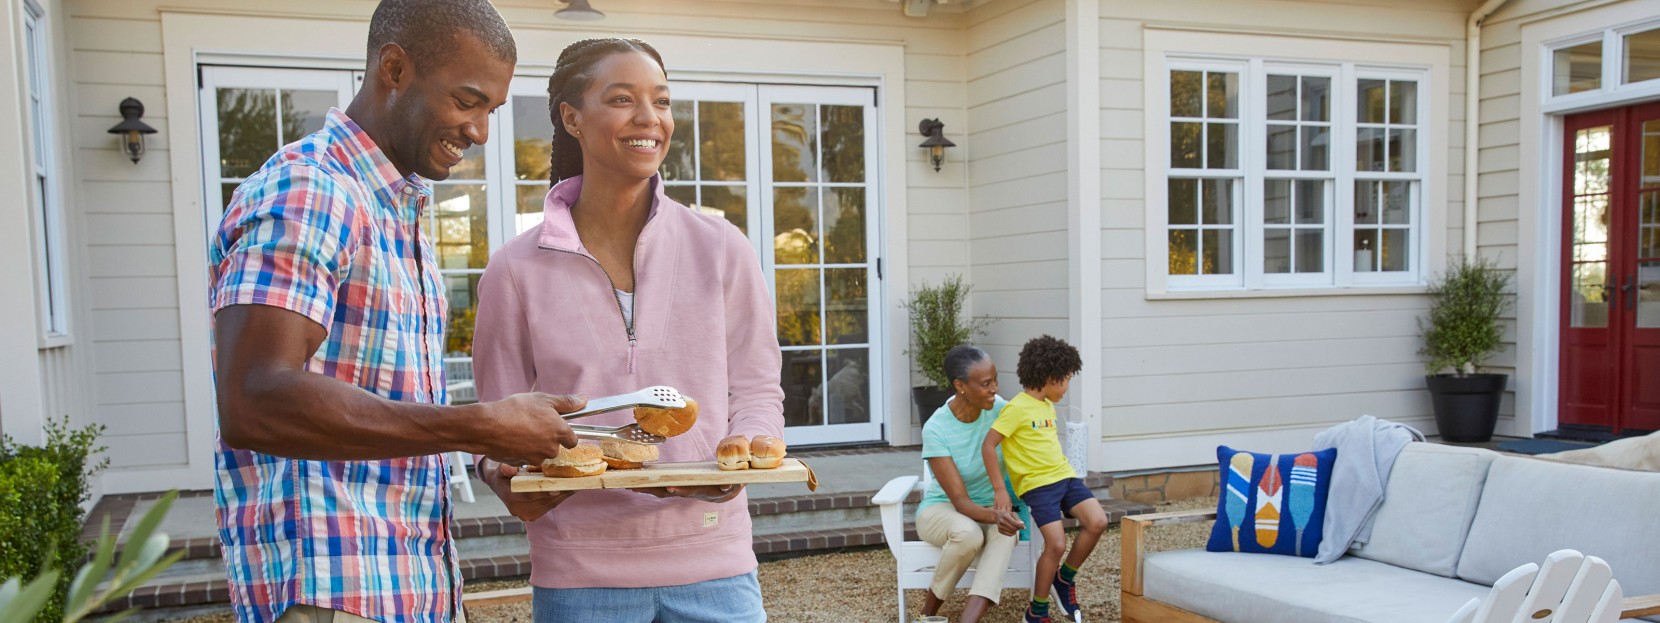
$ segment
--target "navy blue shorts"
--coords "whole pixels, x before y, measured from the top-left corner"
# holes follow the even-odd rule
[[[1029,507],[1036,526],[1040,527],[1052,522],[1061,521],[1063,517],[1071,517],[1070,509],[1083,501],[1094,498],[1094,494],[1081,479],[1074,477],[1030,490],[1019,498]]]

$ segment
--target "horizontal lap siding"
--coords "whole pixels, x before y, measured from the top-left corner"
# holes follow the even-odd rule
[[[169,151],[197,147],[168,145],[169,123],[197,123],[196,119],[168,120],[160,7],[179,7],[235,15],[306,16],[322,20],[365,22],[375,3],[366,1],[298,0],[264,8],[237,0],[208,0],[183,3],[160,0],[65,0],[67,97],[74,105],[66,115],[72,157],[78,161],[76,207],[84,214],[85,280],[93,338],[84,346],[95,387],[83,390],[94,421],[105,424],[113,469],[186,465],[183,371],[179,321],[178,280],[199,275],[178,275]],[[919,149],[906,149],[905,179],[887,182],[903,185],[910,240],[889,240],[885,244],[906,246],[912,276],[936,280],[968,265],[970,200],[965,184],[968,137],[965,41],[966,17],[958,7],[939,7],[926,19],[905,18],[897,4],[878,0],[751,2],[612,0],[600,7],[608,16],[595,33],[625,32],[650,40],[652,31],[695,36],[898,42],[904,46],[905,83],[893,86],[904,90],[906,127],[888,129],[883,141],[921,142],[913,124],[926,116],[947,121],[947,135],[963,146],[948,152],[944,169],[936,174]],[[128,95],[140,98],[147,109],[143,120],[160,131],[147,137],[147,154],[137,166],[123,158],[106,129],[120,121],[115,104]],[[499,0],[496,4],[513,28],[568,29],[591,28],[550,18],[555,8],[543,0]],[[282,48],[249,33],[250,48]],[[555,58],[520,58],[521,63],[551,65]],[[301,56],[306,52],[304,42],[293,42],[286,50]],[[733,59],[732,68],[742,69],[742,59]]]
[[[1149,76],[1143,76],[1144,29],[1149,25],[1177,25],[1222,31],[1252,30],[1305,36],[1315,46],[1321,36],[1446,42],[1454,76],[1461,76],[1463,9],[1429,1],[1368,3],[1197,0],[1178,3],[1102,3],[1100,25],[1103,349],[1103,422],[1105,440],[1327,425],[1365,414],[1418,423],[1430,412],[1423,386],[1416,321],[1428,304],[1423,296],[1335,296],[1189,300],[1147,300],[1144,263],[1166,260],[1147,256],[1144,228],[1161,223],[1146,223],[1144,167],[1162,167],[1163,163],[1144,161],[1144,141],[1163,137],[1144,137],[1143,96]],[[1424,207],[1449,212],[1448,240],[1458,240],[1463,83],[1453,81],[1445,131],[1449,135],[1448,171],[1441,181],[1448,189],[1449,205]]]
[[[1007,396],[1020,388],[1014,374],[1019,347],[1028,339],[1044,333],[1065,337],[1068,330],[1068,241],[1065,10],[1064,0],[1006,0],[977,6],[968,12],[967,89],[972,150],[970,166],[970,268],[974,290],[971,303],[974,314],[995,317],[988,335],[978,340],[1000,364],[1000,382]]]

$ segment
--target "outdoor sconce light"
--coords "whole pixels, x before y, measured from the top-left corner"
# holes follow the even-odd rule
[[[937,173],[941,168],[944,157],[944,149],[948,147],[955,147],[954,143],[943,136],[943,123],[935,119],[924,119],[919,123],[919,133],[928,138],[919,146],[928,150],[930,161]]]
[[[119,108],[123,121],[108,130],[109,133],[121,135],[122,151],[130,158],[133,163],[138,163],[145,150],[143,135],[153,134],[158,131],[141,121],[144,111],[144,105],[134,97],[127,97],[120,103]]]
[[[568,20],[579,21],[593,21],[603,19],[605,15],[591,7],[588,0],[566,0],[567,7],[555,12],[556,17]]]

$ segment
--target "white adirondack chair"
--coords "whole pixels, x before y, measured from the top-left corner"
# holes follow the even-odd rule
[[[1448,623],[1510,623],[1514,621],[1549,623],[1614,623],[1620,618],[1623,596],[1619,583],[1613,579],[1609,565],[1601,559],[1568,548],[1550,554],[1542,565],[1528,563],[1511,571],[1497,581],[1485,598],[1470,600],[1450,619]]]
[[[896,561],[899,623],[908,623],[904,592],[909,589],[928,589],[941,554],[939,548],[920,540],[906,540],[904,502],[911,493],[925,491],[932,481],[931,471],[924,460],[922,476],[903,476],[891,479],[871,500],[880,508],[886,542]],[[1043,548],[1043,539],[1039,531],[1028,522],[1030,539],[1017,542],[1003,577],[1003,588],[1031,589],[1034,583],[1035,566]],[[970,587],[978,569],[972,565],[955,587],[961,589]],[[1059,619],[1065,619],[1058,606],[1051,605],[1051,613]],[[1074,623],[1083,623],[1082,611]]]

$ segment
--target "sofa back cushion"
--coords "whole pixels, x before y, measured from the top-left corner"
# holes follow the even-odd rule
[[[1376,512],[1369,542],[1350,549],[1351,555],[1445,577],[1455,577],[1461,552],[1477,510],[1490,465],[1498,455],[1488,450],[1415,442],[1407,445],[1396,460],[1386,485],[1384,500]]]
[[[1655,562],[1660,542],[1660,472],[1642,472],[1562,463],[1502,455],[1493,464],[1457,570],[1460,578],[1488,586],[1517,566],[1543,561],[1548,554],[1568,547],[1607,560],[1627,596],[1660,594],[1660,565]]]

